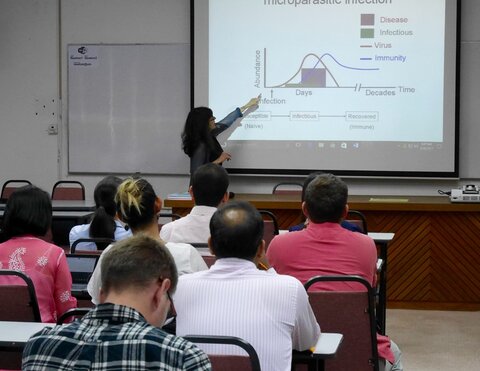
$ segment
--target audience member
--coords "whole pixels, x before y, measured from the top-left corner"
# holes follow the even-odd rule
[[[340,179],[331,174],[321,174],[311,181],[305,192],[305,199],[302,205],[302,209],[309,222],[306,229],[298,232],[283,234],[275,237],[270,244],[267,254],[270,263],[279,273],[286,274],[296,277],[303,283],[316,275],[357,275],[366,279],[374,287],[376,283],[376,266],[377,254],[375,245],[372,239],[364,234],[352,232],[340,226],[340,222],[348,214],[348,207],[347,203],[348,193],[347,185]],[[397,346],[387,337],[378,335],[379,356],[386,361],[385,370],[402,370],[401,359],[401,354]],[[355,284],[341,283],[323,283],[313,287],[313,289],[336,290],[355,290],[360,289]]]
[[[310,175],[305,179],[302,188],[301,199],[302,203],[305,199],[305,192],[307,187],[313,179],[314,179],[319,175],[324,174],[324,172],[319,171],[308,174]],[[356,225],[345,220],[342,220],[340,224],[344,228],[350,230],[354,232],[362,232],[362,230]],[[290,227],[289,230],[290,232],[297,231],[304,229],[308,223],[308,218],[302,213],[303,218],[303,222],[297,225]]]
[[[50,229],[52,217],[52,207],[49,194],[33,185],[28,185],[15,191],[8,199],[3,219],[3,234],[7,241],[0,244],[0,269],[8,269],[23,272],[32,279],[37,297],[42,322],[56,322],[57,317],[67,310],[76,307],[77,300],[71,296],[72,279],[63,249],[41,239]],[[0,280],[0,284],[19,283],[24,281],[16,277],[2,276]]]
[[[102,264],[100,304],[81,319],[69,325],[45,329],[34,335],[26,345],[23,355],[23,370],[71,370],[75,369],[92,370],[212,370],[207,355],[193,344],[183,339],[166,333],[159,328],[164,322],[171,304],[171,295],[175,290],[178,277],[173,259],[162,243],[146,236],[136,236],[117,243],[103,257]]]
[[[197,334],[206,335],[226,335],[239,337],[250,343],[258,353],[262,370],[290,370],[293,349],[305,350],[315,345],[320,333],[320,329],[310,306],[307,295],[301,283],[293,277],[276,274],[273,270],[265,271],[257,269],[257,264],[261,265],[267,263],[264,256],[263,225],[262,217],[254,207],[245,202],[234,201],[221,206],[211,218],[209,246],[218,259],[209,270],[180,277],[174,300],[177,313],[177,335]],[[219,352],[223,349],[215,347]]]
[[[195,205],[189,214],[182,218],[166,224],[162,228],[160,232],[160,236],[163,240],[171,242],[178,242],[207,243],[210,234],[209,227],[210,220],[217,207],[228,200],[228,193],[227,191],[229,183],[228,174],[224,168],[214,163],[208,163],[199,167],[192,176],[192,183],[189,190]]]
[[[158,228],[157,219],[157,215],[161,209],[162,202],[156,195],[150,183],[144,179],[138,179],[128,178],[119,186],[115,199],[120,220],[128,225],[134,235],[142,233],[161,241]],[[172,255],[174,259],[179,275],[207,269],[205,262],[197,250],[189,244],[168,242],[166,246]],[[99,302],[99,292],[101,284],[101,264],[98,264],[104,259],[102,254],[90,280],[88,284],[88,291],[92,298],[92,302],[96,304]],[[112,245],[104,249],[104,252],[110,249]]]
[[[77,239],[90,238],[108,238],[117,241],[132,236],[131,230],[125,228],[123,224],[117,217],[117,212],[114,198],[118,187],[122,181],[120,178],[113,176],[107,176],[97,184],[94,190],[94,198],[96,210],[89,224],[77,225],[72,228],[69,234],[70,247]],[[103,250],[108,244],[103,243],[86,242],[78,244],[77,248],[79,250]]]

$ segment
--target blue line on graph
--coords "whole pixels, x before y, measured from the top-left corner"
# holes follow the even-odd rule
[[[309,76],[318,65],[321,61],[324,56],[329,56],[339,65],[347,69],[368,71],[379,70],[379,68],[359,68],[346,66],[337,61],[331,54],[327,53],[324,53],[319,59],[317,55],[318,60],[316,64],[314,66],[311,71],[304,76],[305,79],[308,79]],[[359,58],[362,60],[372,60],[372,58]]]
[[[370,61],[374,58],[368,57],[361,57],[360,60],[363,60]]]
[[[369,70],[367,71],[379,70],[379,68],[364,68],[350,67],[342,64],[338,61],[336,60],[334,56],[328,53],[324,53],[319,59],[313,68],[317,68],[315,67],[319,64],[323,57],[328,56],[332,58],[336,63],[342,67],[347,69],[358,70]]]

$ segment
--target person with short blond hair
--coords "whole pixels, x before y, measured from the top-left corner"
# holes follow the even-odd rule
[[[100,304],[81,319],[69,325],[43,329],[29,340],[23,353],[22,370],[30,371],[42,369],[69,370],[75,369],[90,370],[162,370],[183,371],[212,370],[207,355],[193,344],[181,338],[168,334],[159,328],[164,323],[171,305],[171,296],[175,290],[178,278],[176,267],[172,257],[167,248],[159,241],[141,234],[117,243],[105,253],[102,262]]]

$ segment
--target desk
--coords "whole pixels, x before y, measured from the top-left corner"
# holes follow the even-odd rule
[[[390,242],[393,238],[395,234],[393,233],[368,233],[369,237],[370,237],[375,241],[376,245],[380,247],[380,252],[379,256],[383,263],[379,281],[379,301],[376,315],[379,326],[379,332],[384,335],[386,334],[386,318],[387,296],[387,268],[388,264],[387,260],[388,256],[388,246]]]
[[[353,195],[349,197],[349,208],[365,213],[370,230],[380,232],[394,232],[396,237],[388,246],[388,288],[387,293],[388,307],[395,308],[450,310],[480,310],[480,271],[477,266],[480,259],[480,204],[450,203],[449,198],[445,196],[359,196]],[[274,213],[278,220],[280,229],[285,229],[301,222],[300,195],[244,194],[236,194],[235,199],[249,201],[258,208],[269,210]],[[192,201],[166,199],[165,206],[172,207],[173,212],[185,216],[193,205]],[[369,200],[375,197],[375,203]]]
[[[95,205],[94,201],[88,200],[52,200],[52,211],[88,211],[93,212],[95,209]],[[0,210],[4,211],[7,203],[2,202],[0,205]]]
[[[31,336],[46,327],[52,327],[56,325],[51,323],[33,322],[24,322],[4,321],[0,321],[0,349],[13,348],[23,349],[26,343]]]
[[[37,322],[20,322],[0,321],[0,368],[15,369],[20,369],[23,349],[29,338],[34,334],[48,326],[54,326],[54,324]]]
[[[52,209],[55,211],[89,211],[91,212],[95,211],[95,205],[94,201],[88,200],[52,200]]]
[[[343,335],[336,333],[321,333],[314,350],[312,353],[306,352],[294,352],[293,354],[292,363],[307,363],[309,371],[314,370],[321,371],[325,370],[325,360],[330,358],[334,358],[343,340]]]

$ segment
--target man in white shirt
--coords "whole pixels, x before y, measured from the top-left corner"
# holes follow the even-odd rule
[[[279,275],[272,269],[265,271],[256,267],[265,265],[265,243],[262,239],[263,233],[263,221],[261,216],[253,206],[246,202],[234,201],[221,206],[211,218],[209,246],[218,259],[209,270],[181,276],[174,299],[177,315],[177,336],[183,336],[191,334],[202,335],[224,335],[240,337],[250,343],[256,350],[260,360],[262,370],[286,371],[291,369],[292,349],[305,350],[315,345],[320,334],[320,329],[309,303],[307,295],[300,281],[290,276]],[[233,349],[215,345],[215,352],[232,353]],[[208,352],[210,348],[201,346]]]
[[[209,163],[199,167],[192,176],[192,184],[189,189],[189,192],[195,204],[195,205],[189,214],[182,218],[163,225],[160,232],[161,239],[167,242],[200,243],[207,243],[210,234],[209,227],[209,222],[217,207],[228,200],[228,192],[229,180],[227,172],[222,166],[213,163]]]

